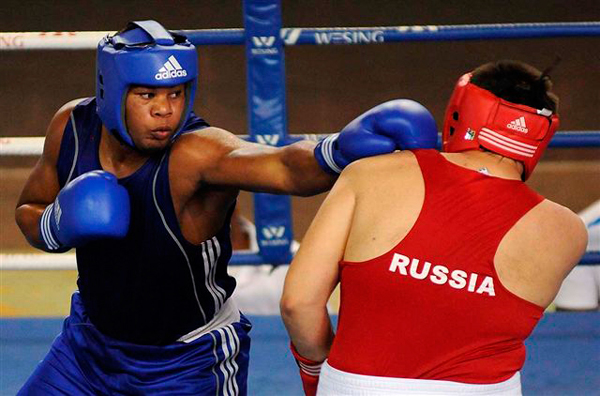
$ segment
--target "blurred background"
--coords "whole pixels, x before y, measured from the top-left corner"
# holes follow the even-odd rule
[[[289,133],[325,133],[337,131],[362,112],[386,100],[403,97],[415,99],[430,109],[441,128],[445,106],[457,78],[482,63],[500,59],[519,59],[544,70],[559,56],[563,60],[551,74],[560,102],[561,130],[600,130],[600,58],[598,54],[600,38],[548,38],[543,39],[490,40],[392,43],[363,46],[299,46],[286,48],[286,77]],[[600,9],[596,0],[562,1],[443,1],[431,0],[326,2],[316,0],[284,1],[282,5],[283,27],[335,27],[541,22],[572,22],[600,20]],[[85,2],[63,1],[26,1],[4,0],[0,6],[0,30],[5,32],[24,31],[51,31],[118,30],[131,20],[156,19],[169,29],[242,28],[242,1],[123,1],[119,3],[95,0]],[[91,50],[74,51],[0,51],[0,136],[42,136],[51,117],[60,106],[71,99],[94,95],[95,52]],[[244,47],[240,46],[207,46],[198,48],[200,71],[195,111],[212,124],[239,134],[247,134],[247,119]],[[528,183],[548,198],[578,211],[600,196],[600,149],[553,149],[548,152]],[[36,157],[0,157],[0,249],[1,253],[32,252],[15,225],[13,211],[21,189]],[[322,196],[293,199],[295,239],[300,240],[322,200]],[[7,300],[13,274],[2,270],[2,282],[4,315],[12,315]],[[242,193],[239,203],[241,213],[252,220],[252,194]],[[47,276],[48,283],[55,286],[60,281]],[[71,277],[64,282],[73,285]]]

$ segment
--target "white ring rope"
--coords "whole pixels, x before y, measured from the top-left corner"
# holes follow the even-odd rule
[[[24,156],[41,155],[43,149],[45,138],[43,137],[7,137],[3,138],[0,138],[0,156]]]
[[[0,254],[0,270],[73,270],[77,269],[75,253],[56,254],[46,253],[32,253],[28,254]]]
[[[113,31],[79,31],[77,32],[0,32],[0,50],[76,50],[95,49],[102,38],[109,34],[116,33]]]
[[[0,156],[33,156],[42,154],[45,137],[5,137],[0,139]],[[317,141],[328,135],[312,134],[300,134],[296,135],[291,135],[294,137]],[[245,140],[249,139],[249,135],[238,135],[238,137]],[[267,142],[261,142],[262,143],[269,143]]]

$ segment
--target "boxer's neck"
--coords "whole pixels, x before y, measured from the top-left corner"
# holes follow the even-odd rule
[[[101,139],[99,149],[99,159],[103,169],[114,174],[119,178],[129,176],[142,166],[150,156],[150,154],[145,154],[138,151],[119,140],[103,126],[102,128]]]
[[[522,163],[489,151],[469,150],[464,152],[454,153],[442,153],[446,159],[462,167],[478,171],[488,175],[505,179],[521,180],[521,176],[523,171],[523,167]]]

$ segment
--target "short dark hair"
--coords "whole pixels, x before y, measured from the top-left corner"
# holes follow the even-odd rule
[[[511,60],[501,60],[494,62],[486,63],[476,68],[472,73],[471,83],[489,91],[500,98],[514,103],[526,105],[537,109],[541,109],[545,108],[551,110],[555,114],[558,110],[558,97],[551,91],[552,87],[552,83],[547,73],[549,70],[542,72],[536,68],[524,62]]]

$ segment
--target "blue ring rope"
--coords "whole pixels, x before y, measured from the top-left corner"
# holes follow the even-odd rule
[[[410,41],[430,41],[498,39],[552,38],[559,37],[579,37],[600,36],[600,22],[544,23],[519,23],[452,25],[426,25],[371,27],[302,28],[284,28],[280,30],[280,35],[286,46],[300,45],[337,45],[370,44]],[[237,29],[220,29],[182,30],[194,45],[245,45],[245,29]]]
[[[587,252],[581,259],[579,263],[579,265],[600,265],[600,252]]]
[[[600,131],[566,131],[556,133],[549,145],[550,148],[584,148],[588,147],[593,148],[600,148]],[[290,134],[286,143],[288,144],[302,140],[313,140],[318,141],[328,136],[330,134]],[[438,135],[438,148],[441,148],[441,135]],[[240,135],[239,137],[246,140],[250,140],[248,135]]]
[[[576,148],[591,147],[600,147],[600,131],[566,131],[557,133],[550,142],[549,147],[554,148],[567,148],[572,147]]]
[[[234,253],[231,258],[229,262],[230,265],[256,265],[265,264],[264,258],[260,255],[256,253],[239,253],[234,251]],[[586,252],[577,265],[600,265],[600,252]]]

